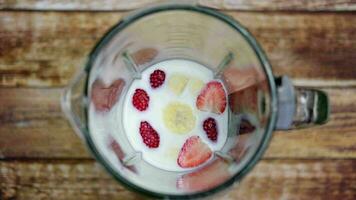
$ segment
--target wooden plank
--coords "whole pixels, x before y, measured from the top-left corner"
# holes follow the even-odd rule
[[[0,162],[0,199],[102,199],[140,199],[139,196],[127,190],[121,186],[115,183],[113,179],[109,176],[93,161],[63,161],[40,162]]]
[[[104,12],[0,12],[0,86],[31,86],[42,87],[66,85],[76,71],[82,67],[90,50],[103,34],[122,17],[122,13]],[[311,80],[321,84],[329,83],[345,86],[356,86],[356,71],[354,67],[356,63],[356,13],[297,13],[275,12],[260,13],[254,12],[228,12],[232,16],[246,26],[255,36],[265,50],[277,75],[286,74],[296,79]]]
[[[7,138],[0,140],[0,158],[6,159],[19,158],[90,158],[90,157],[83,145],[61,113],[59,101],[61,89],[26,89],[0,88],[0,138]],[[356,88],[335,89],[325,88],[325,91],[330,94],[332,112],[330,121],[325,125],[307,129],[303,129],[286,132],[276,132],[266,153],[264,158],[356,158],[356,135],[354,134],[356,130],[356,108],[354,104],[356,97]]]
[[[209,0],[202,0],[201,4],[209,7],[226,10],[243,10],[250,11],[248,10],[263,11],[351,11],[356,10],[356,0],[336,0],[332,1],[324,0],[268,0],[264,1],[256,0],[217,0],[213,1]]]
[[[214,197],[215,199],[310,199],[311,195],[315,199],[337,199],[350,200],[355,198],[356,194],[356,160],[313,160],[309,161],[301,160],[261,160],[248,176],[240,182],[225,192]],[[0,199],[101,199],[141,199],[141,197],[129,191],[122,186],[118,184],[103,171],[97,164],[92,161],[65,161],[37,162],[33,161],[29,162],[21,162],[15,161],[7,162],[1,161],[0,166]]]
[[[336,0],[332,1],[326,0],[269,0],[265,1],[253,0],[198,0],[194,0],[200,5],[218,9],[229,10],[269,10],[306,11],[351,11],[356,10],[356,4],[355,0]],[[161,2],[168,2],[163,0],[107,0],[103,1],[95,0],[77,0],[73,1],[65,0],[30,0],[22,1],[2,0],[0,3],[0,9],[23,10],[94,10],[107,11],[128,10],[140,8],[155,4]]]
[[[254,14],[255,21],[250,21],[247,16],[239,15],[239,13],[230,13],[233,17],[237,19],[250,30],[260,43],[265,51],[270,61],[274,71],[278,75],[285,74],[297,79],[328,80],[354,80],[356,76],[354,68],[356,59],[356,48],[352,47],[355,43],[346,39],[355,33],[356,26],[345,27],[344,20],[356,20],[355,14],[350,14],[343,15],[327,13],[309,14],[301,14],[269,13],[266,17],[262,14]],[[347,19],[341,20],[341,18],[348,16]]]
[[[7,10],[5,9],[18,10],[90,10],[98,11],[129,10],[136,9],[160,2],[163,2],[159,0],[107,0],[103,1],[81,0],[76,0],[72,1],[68,0],[30,0],[22,1],[2,0],[0,3],[0,9]]]
[[[2,139],[0,143],[0,158],[23,157],[31,158],[32,157],[70,157],[74,158],[85,157],[89,157],[83,143],[80,140],[75,134],[69,123],[65,120],[60,107],[60,101],[61,89],[16,89],[0,88],[0,98],[0,135],[7,139]]]
[[[119,21],[121,14],[111,14],[107,15],[100,13],[77,13],[62,13],[0,12],[0,76],[1,84],[7,86],[21,85],[42,86],[61,86],[65,85],[77,70],[83,66],[87,55],[94,44],[109,27]]]

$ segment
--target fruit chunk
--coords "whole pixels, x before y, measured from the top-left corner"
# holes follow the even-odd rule
[[[156,148],[159,146],[160,138],[157,132],[147,121],[144,121],[140,123],[140,127],[139,131],[144,143],[150,148]]]
[[[258,101],[258,90],[260,89],[259,85],[255,84],[257,85],[252,85],[248,87],[230,94],[229,97],[229,104],[232,112],[236,114],[250,112],[254,113],[258,113],[258,106],[259,108]]]
[[[113,151],[120,163],[123,163],[124,157],[125,159],[125,154],[118,142],[110,136],[109,139],[109,148]],[[137,173],[135,166],[131,166],[123,165],[122,166],[135,173]]]
[[[134,107],[140,111],[143,111],[147,109],[149,105],[149,101],[150,99],[146,91],[142,89],[136,89],[132,99],[132,103]]]
[[[196,78],[192,78],[189,83],[190,92],[193,94],[195,94],[199,93],[204,86],[204,82],[201,80]]]
[[[184,134],[187,133],[193,129],[195,125],[196,119],[190,106],[186,104],[178,102],[170,102],[163,110],[163,121],[165,125],[168,129],[174,133],[180,134]]]
[[[231,67],[232,68],[227,68],[223,73],[224,78],[227,86],[228,92],[229,94],[234,92],[243,90],[244,88],[248,87],[257,83],[258,74],[257,70],[253,67],[244,68],[242,69]]]
[[[96,79],[92,85],[91,97],[91,101],[92,101],[96,110],[99,111],[106,112],[110,110],[115,104],[117,102],[120,95],[125,84],[124,80],[120,79],[114,81],[111,85],[107,86],[99,79]]]
[[[150,79],[150,84],[152,88],[157,88],[159,87],[163,84],[165,80],[165,76],[166,76],[164,71],[157,69],[159,70],[155,70],[152,74],[151,72]]]
[[[228,154],[234,159],[234,162],[239,163],[247,154],[251,149],[252,151],[252,147],[254,143],[250,140],[253,140],[253,136],[251,132],[241,135],[239,135],[235,140],[235,144],[232,149],[230,149]]]
[[[185,168],[195,167],[200,165],[207,161],[212,156],[212,152],[208,146],[208,145],[203,142],[200,138],[199,136],[193,136],[189,138],[188,138],[184,144],[178,156],[177,162],[180,167]]]
[[[170,78],[168,84],[169,87],[171,91],[175,93],[176,95],[180,95],[183,91],[187,84],[189,79],[188,78],[187,76],[180,74],[173,74]]]
[[[240,135],[249,133],[253,132],[256,128],[255,126],[251,124],[251,122],[247,119],[244,118],[241,120],[239,132]]]
[[[133,53],[132,56],[136,64],[141,65],[147,63],[151,61],[158,55],[158,51],[156,49],[152,48],[143,48]]]
[[[203,128],[209,139],[214,142],[217,140],[218,133],[216,121],[214,118],[210,117],[205,120],[204,120],[203,124]]]
[[[230,173],[228,169],[229,165],[227,162],[222,159],[217,159],[205,166],[191,173],[182,176],[177,180],[176,185],[177,188],[185,191],[196,192],[209,189],[218,185],[225,181],[230,177]]]
[[[201,91],[198,97],[197,96],[196,104],[197,108],[202,111],[208,111],[213,112],[219,114],[223,113],[226,107],[226,95],[223,87],[221,83],[217,81],[212,81],[208,83],[207,83],[203,89]]]

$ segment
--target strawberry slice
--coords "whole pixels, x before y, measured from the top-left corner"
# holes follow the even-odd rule
[[[208,146],[201,140],[199,136],[193,136],[189,138],[188,138],[184,144],[178,156],[177,162],[180,167],[185,168],[195,167],[202,164],[208,160],[212,156],[212,152]]]
[[[198,97],[197,96],[196,104],[197,108],[202,111],[206,111],[213,112],[219,114],[223,113],[225,111],[227,99],[226,101],[226,94],[224,89],[221,83],[217,81],[212,81],[208,83],[207,83],[203,89],[201,91]]]

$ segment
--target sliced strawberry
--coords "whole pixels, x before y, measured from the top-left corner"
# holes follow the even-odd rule
[[[203,89],[201,91],[196,101],[196,105],[199,110],[204,111],[214,112],[215,113],[220,114],[224,112],[226,107],[226,94],[224,89],[221,83],[217,81],[212,81],[208,83],[207,83]]]
[[[181,149],[181,150],[178,156],[177,162],[180,167],[185,168],[195,167],[202,164],[208,160],[212,156],[212,152],[208,146],[201,140],[199,136],[193,136],[189,138],[188,138]]]
[[[152,88],[157,88],[159,87],[164,83],[165,79],[166,76],[164,71],[157,69],[159,70],[156,70],[150,74],[150,84]]]
[[[136,89],[132,99],[132,103],[134,107],[140,111],[143,111],[147,109],[149,105],[149,101],[150,99],[146,91],[142,89]]]
[[[144,121],[140,123],[140,127],[139,131],[144,143],[150,148],[156,148],[158,147],[160,142],[160,138],[157,132],[147,121]]]
[[[214,142],[217,140],[218,133],[216,121],[214,118],[210,117],[205,120],[204,120],[203,124],[203,128],[209,139]]]
[[[228,169],[229,164],[225,161],[221,159],[217,159],[202,168],[198,169],[198,170],[188,174],[186,174],[182,176],[177,180],[176,184],[177,188],[186,191],[192,192],[196,192],[209,189],[218,185],[225,181],[230,177],[230,173]]]

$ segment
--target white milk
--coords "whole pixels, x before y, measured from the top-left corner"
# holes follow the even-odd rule
[[[221,149],[226,141],[228,128],[228,112],[227,106],[224,112],[220,115],[208,112],[202,112],[196,108],[196,99],[200,92],[193,94],[189,89],[189,82],[183,91],[179,96],[173,93],[168,86],[168,82],[172,74],[179,73],[190,77],[199,79],[206,83],[213,80],[213,71],[200,64],[192,61],[179,59],[174,59],[161,62],[153,65],[143,71],[141,79],[134,80],[128,89],[124,97],[123,112],[116,115],[119,120],[123,120],[124,130],[127,137],[133,148],[137,151],[142,153],[142,158],[147,162],[156,167],[171,171],[185,171],[186,169],[180,167],[177,163],[177,157],[180,150],[184,143],[190,136],[197,135],[206,143],[208,144],[212,151],[217,151]],[[192,130],[185,134],[174,134],[166,127],[163,121],[163,108],[172,101],[184,103],[190,106],[196,119],[195,126]],[[151,125],[158,133],[160,137],[160,144],[158,148],[149,148],[144,144],[139,131],[140,121],[148,121]],[[148,109],[142,112],[137,110],[132,104],[132,96],[137,88],[145,89],[150,98]],[[212,142],[207,137],[202,127],[203,122],[207,117],[212,117],[216,120],[218,129],[218,138],[216,142]],[[166,77],[164,84],[158,88],[152,89],[149,83],[150,74],[157,69],[164,70]]]

